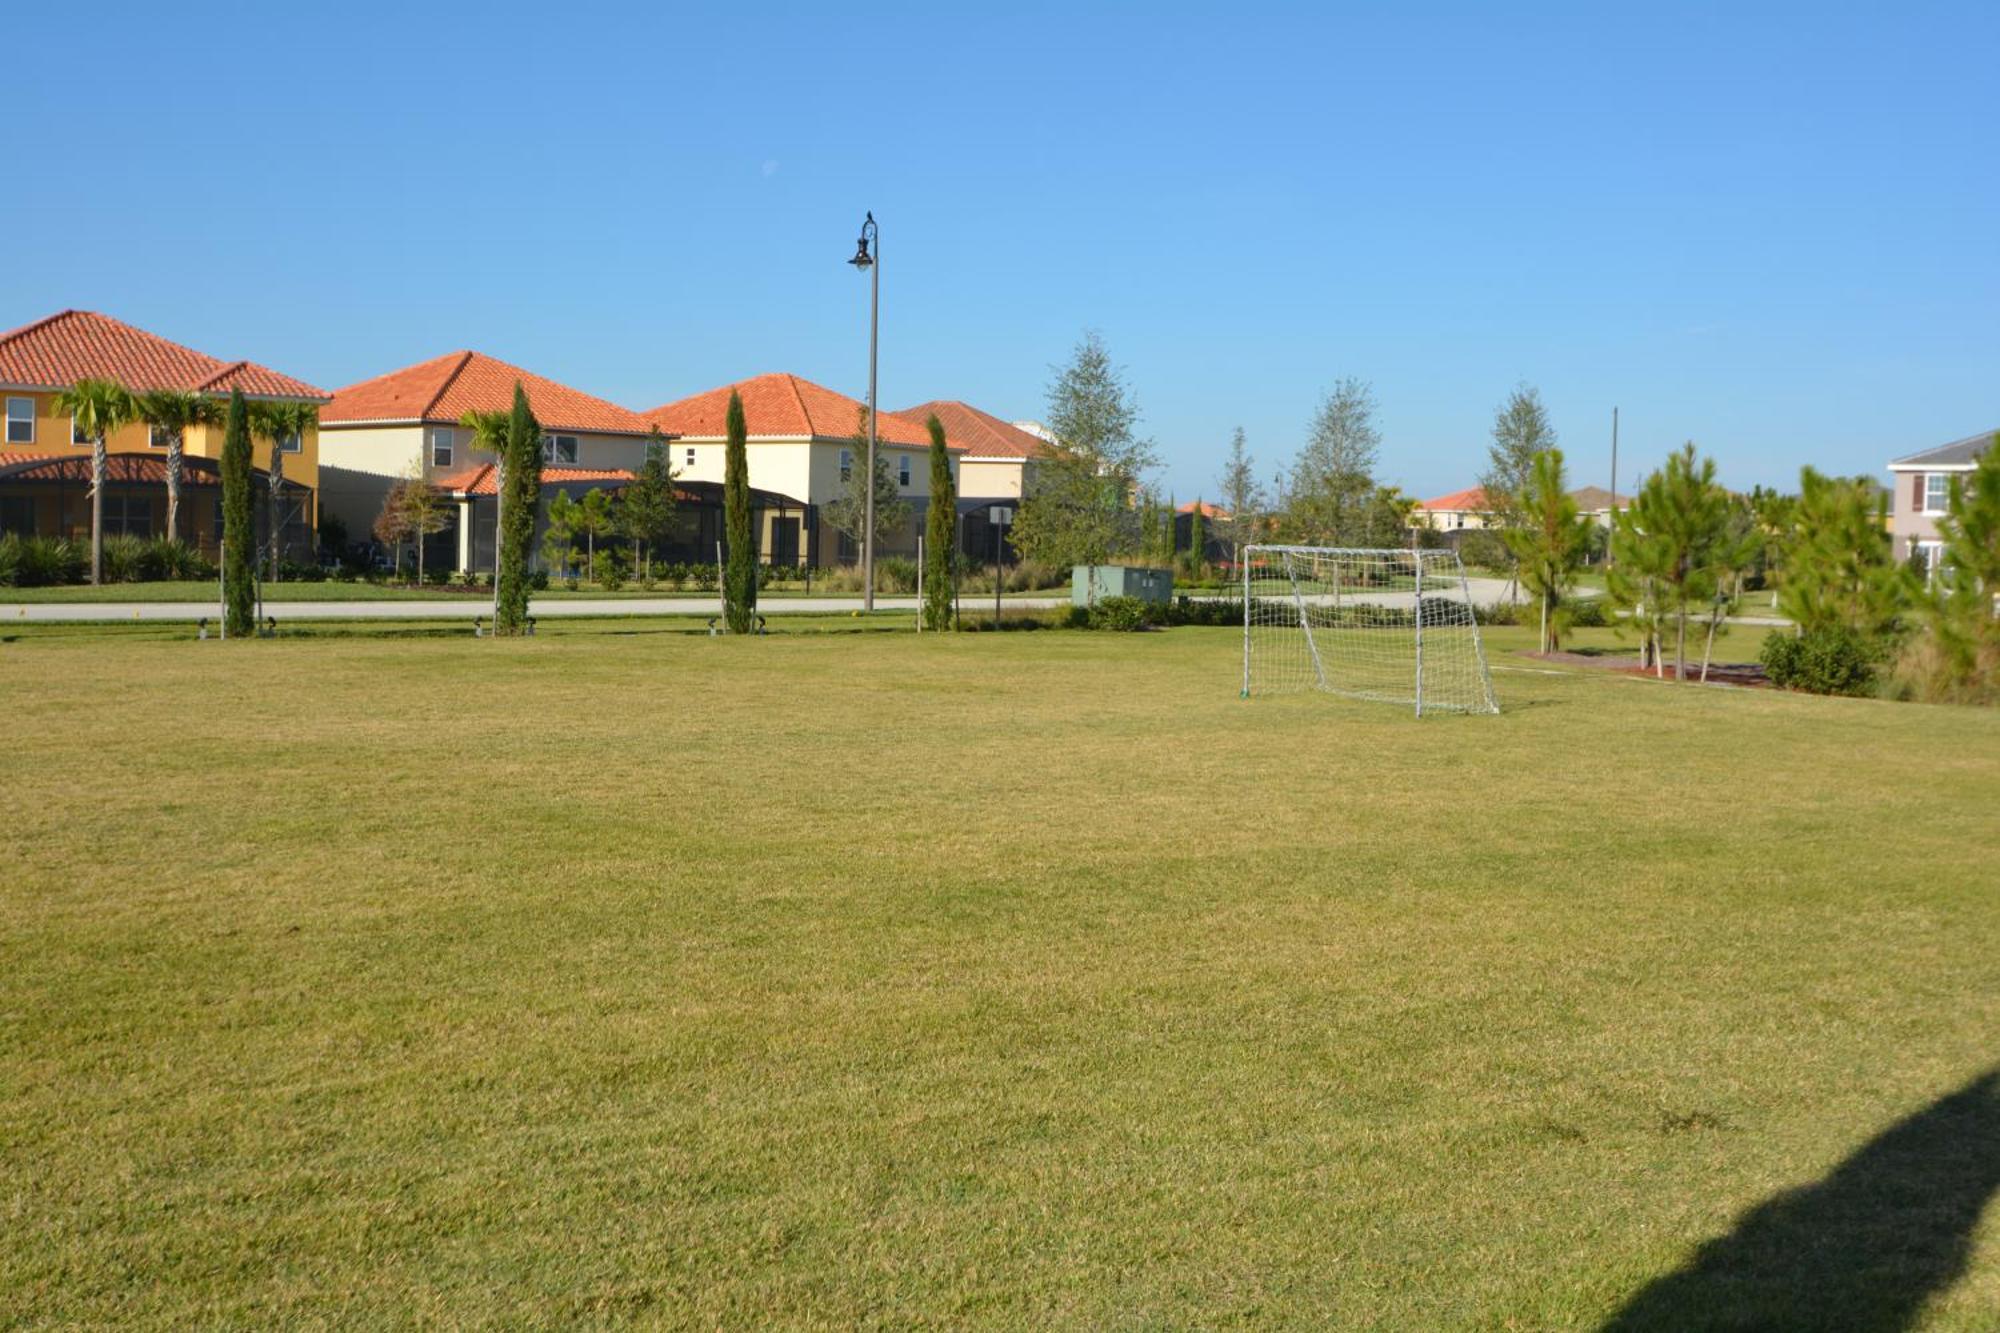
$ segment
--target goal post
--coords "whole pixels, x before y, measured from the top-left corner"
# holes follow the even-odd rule
[[[1242,696],[1313,690],[1359,699],[1410,705],[1419,718],[1429,712],[1498,713],[1466,572],[1455,550],[1248,545],[1240,553],[1240,590],[1243,606]]]

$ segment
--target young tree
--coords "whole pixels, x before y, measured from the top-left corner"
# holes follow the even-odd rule
[[[1843,479],[1825,476],[1809,467],[1802,470],[1800,493],[1791,507],[1791,530],[1783,541],[1782,574],[1777,606],[1804,633],[1842,627],[1864,640],[1880,645],[1891,633],[1911,593],[1906,575],[1895,565],[1880,492],[1868,478]]]
[[[565,491],[558,488],[548,502],[542,544],[542,559],[566,579],[570,573],[574,541],[581,507]]]
[[[1155,462],[1153,444],[1134,433],[1140,414],[1123,377],[1097,332],[1087,330],[1067,365],[1058,368],[1048,391],[1047,425],[1055,439],[1038,465],[1036,489],[1019,506],[1011,535],[1015,546],[1028,559],[1058,564],[1101,564],[1114,554],[1135,550],[1142,538],[1134,499],[1144,474]]]
[[[1934,580],[1918,607],[1935,648],[1934,680],[1928,682],[1934,698],[1989,702],[2000,700],[2000,618],[1996,618],[1996,597],[2000,597],[2000,432],[1966,478],[1952,477],[1945,514],[1937,522],[1942,548]]]
[[[191,392],[161,390],[142,395],[137,400],[137,414],[167,446],[165,459],[167,500],[165,535],[169,541],[179,540],[178,518],[184,475],[185,435],[192,427],[218,425],[222,420],[223,405],[215,399]]]
[[[1381,438],[1374,422],[1375,405],[1368,385],[1352,377],[1338,381],[1333,390],[1325,395],[1308,428],[1307,442],[1294,462],[1288,486],[1285,525],[1291,535],[1308,543],[1341,546],[1363,545],[1376,488],[1372,478]]]
[[[1494,521],[1503,527],[1515,527],[1526,519],[1519,501],[1532,485],[1537,456],[1557,446],[1558,438],[1536,388],[1523,384],[1516,387],[1495,414],[1487,469],[1477,479],[1493,509]]]
[[[1660,632],[1668,622],[1676,628],[1676,681],[1686,682],[1686,628],[1690,608],[1714,597],[1728,553],[1728,496],[1716,482],[1713,460],[1698,459],[1692,442],[1668,457],[1667,463],[1647,478],[1612,536],[1616,567],[1611,584],[1614,598],[1631,605],[1633,588],[1644,587],[1644,600],[1633,607],[1658,641]],[[1656,674],[1663,674],[1662,653],[1655,651]]]
[[[496,600],[497,596],[499,549],[501,545],[501,529],[505,520],[506,464],[512,411],[491,410],[487,411],[467,410],[460,418],[460,426],[470,433],[469,450],[489,453],[493,458],[496,505],[494,536],[495,548]],[[468,507],[464,520],[470,524],[474,510]]]
[[[373,537],[389,551],[391,560],[400,576],[400,546],[410,536],[410,522],[404,494],[406,481],[399,477],[391,482],[371,529]]]
[[[108,481],[108,436],[137,417],[137,405],[132,395],[118,382],[103,378],[84,378],[55,395],[55,409],[71,416],[75,430],[91,442],[91,584],[102,583],[104,491]]]
[[[575,530],[585,537],[586,549],[586,578],[596,581],[597,571],[595,563],[595,540],[598,535],[611,536],[620,526],[610,492],[603,489],[593,489],[585,493],[576,513],[574,524]]]
[[[224,620],[225,634],[245,637],[253,632],[255,608],[254,563],[256,558],[252,484],[252,446],[247,405],[240,390],[232,390],[225,416],[224,438],[219,467],[222,493]]]
[[[1191,511],[1190,529],[1189,565],[1191,574],[1198,574],[1205,564],[1205,551],[1207,539],[1203,500],[1199,495]]]
[[[668,539],[674,528],[676,496],[669,444],[655,427],[649,433],[644,459],[632,483],[625,487],[618,506],[621,531],[634,543],[640,564],[637,572],[642,579],[649,578],[652,549],[659,543]]]
[[[444,530],[450,523],[448,503],[443,494],[424,477],[422,466],[418,464],[393,492],[402,514],[402,527],[415,546],[418,585],[425,581],[425,556],[426,538]]]
[[[926,522],[924,626],[939,632],[951,628],[953,604],[952,571],[954,566],[957,510],[955,490],[945,430],[935,413],[926,422],[930,440],[929,463],[929,498]]]
[[[531,597],[528,575],[540,505],[542,481],[542,429],[534,415],[522,385],[516,381],[506,434],[496,454],[496,478],[499,509],[495,577],[495,634],[517,635],[526,631]]]
[[[1592,519],[1579,513],[1577,503],[1568,492],[1562,451],[1551,448],[1537,454],[1526,487],[1515,502],[1524,524],[1503,534],[1520,568],[1522,583],[1540,607],[1539,651],[1556,651],[1569,618],[1564,603],[1586,549]]]
[[[1242,545],[1254,539],[1258,512],[1263,504],[1263,494],[1254,471],[1254,460],[1248,451],[1244,429],[1239,425],[1234,431],[1230,448],[1220,480],[1222,503],[1229,515],[1224,524],[1224,535],[1230,544],[1232,562],[1240,562]]]
[[[867,525],[867,408],[859,409],[857,429],[849,444],[851,459],[840,495],[826,505],[824,512],[827,522],[850,539],[857,550],[865,549]],[[878,439],[874,484],[874,545],[879,560],[885,535],[899,532],[910,518],[910,505],[902,499],[897,481]]]
[[[757,550],[753,531],[747,460],[747,426],[740,396],[732,389],[726,415],[725,496],[725,551],[724,610],[729,633],[746,634],[753,632],[757,592]]]

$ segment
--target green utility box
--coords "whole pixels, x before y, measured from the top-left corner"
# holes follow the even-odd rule
[[[1166,605],[1172,598],[1173,575],[1170,569],[1106,565],[1073,567],[1072,602],[1080,608],[1113,597],[1132,597],[1151,604]]]

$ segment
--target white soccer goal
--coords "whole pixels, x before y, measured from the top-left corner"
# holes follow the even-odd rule
[[[1367,700],[1413,705],[1417,717],[1431,711],[1498,713],[1463,565],[1454,551],[1250,545],[1241,554],[1244,637],[1242,696],[1310,689]]]

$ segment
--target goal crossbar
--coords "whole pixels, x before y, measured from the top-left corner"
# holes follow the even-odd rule
[[[1247,545],[1241,552],[1240,584],[1244,631],[1242,690],[1244,696],[1313,689],[1352,698],[1410,705],[1418,717],[1431,712],[1494,713],[1498,711],[1466,573],[1455,551],[1273,545]]]

